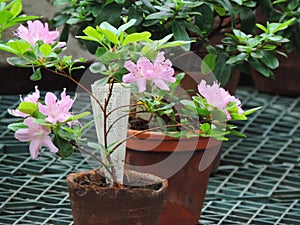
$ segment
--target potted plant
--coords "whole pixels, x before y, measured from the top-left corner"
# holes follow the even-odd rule
[[[294,18],[293,22],[287,29],[281,30],[278,34],[287,38],[291,41],[286,43],[279,49],[285,53],[279,60],[279,67],[271,73],[267,74],[263,74],[266,76],[259,76],[259,74],[253,73],[253,79],[255,87],[260,91],[276,94],[289,95],[294,96],[298,96],[300,92],[298,75],[299,67],[298,65],[300,48],[299,41],[300,26],[299,25],[299,2],[294,0],[288,1],[286,0],[280,1],[269,0],[264,2],[260,11],[259,10],[259,15],[261,18],[262,23],[266,23],[266,21],[278,21],[283,23],[290,20]]]
[[[53,18],[53,24],[57,27],[63,26],[64,34],[68,34],[72,30],[78,35],[82,34],[82,30],[88,25],[94,26],[98,25],[103,21],[107,21],[116,26],[123,24],[125,18],[136,19],[136,25],[128,32],[137,32],[147,31],[152,32],[152,39],[159,39],[170,34],[174,34],[172,39],[176,40],[193,41],[182,46],[187,50],[191,50],[204,60],[195,65],[187,64],[183,70],[190,73],[191,78],[183,82],[190,88],[197,92],[197,85],[201,79],[201,74],[205,74],[214,73],[221,84],[234,93],[238,83],[239,71],[245,72],[249,71],[249,66],[255,70],[257,69],[257,64],[260,65],[258,72],[266,76],[271,73],[268,71],[278,67],[277,58],[271,57],[276,55],[276,50],[282,43],[287,41],[286,36],[277,36],[279,31],[286,28],[292,21],[288,22],[278,29],[272,29],[271,33],[269,27],[260,30],[260,34],[254,35],[257,33],[256,18],[256,11],[258,6],[262,6],[266,9],[268,5],[263,1],[239,1],[235,0],[217,1],[176,1],[172,0],[160,1],[98,1],[94,0],[88,1],[56,0],[53,5],[61,7],[57,16]],[[89,42],[85,42],[88,49],[94,52],[97,47]],[[277,18],[272,21],[273,24],[286,22]],[[62,39],[66,41],[67,35],[62,35]],[[228,39],[226,33],[231,34]],[[265,71],[260,67],[266,67]],[[259,28],[263,28],[260,24]]]
[[[54,74],[64,77],[72,81],[91,96],[95,120],[101,120],[96,125],[99,139],[99,143],[91,143],[94,152],[88,151],[81,147],[81,141],[80,137],[86,125],[81,126],[76,122],[89,113],[76,115],[69,113],[74,101],[63,91],[59,100],[53,93],[46,93],[44,104],[40,101],[38,89],[32,94],[21,100],[18,109],[11,111],[11,114],[23,118],[20,122],[10,125],[11,129],[15,131],[15,137],[21,141],[30,142],[31,155],[36,158],[41,147],[45,146],[62,157],[67,157],[71,155],[75,148],[80,150],[97,160],[100,166],[89,175],[85,173],[79,174],[83,179],[70,175],[67,179],[73,181],[70,185],[70,196],[75,223],[82,224],[99,224],[102,218],[104,223],[108,223],[104,218],[114,224],[158,223],[160,208],[159,203],[162,203],[166,181],[152,176],[148,179],[143,175],[140,179],[132,178],[132,172],[123,173],[124,151],[120,147],[136,138],[142,143],[145,138],[143,134],[149,135],[148,131],[156,131],[155,135],[162,132],[167,140],[176,145],[182,140],[189,139],[192,145],[188,145],[187,157],[179,171],[184,171],[185,166],[195,151],[196,158],[192,159],[194,166],[191,170],[204,171],[204,178],[200,193],[204,195],[199,199],[183,194],[185,201],[190,201],[195,208],[190,210],[183,207],[184,212],[177,214],[183,216],[182,220],[184,224],[194,224],[199,218],[206,189],[212,161],[218,150],[223,140],[228,140],[227,135],[232,134],[244,136],[237,131],[235,126],[228,124],[232,120],[244,120],[257,109],[243,111],[239,100],[220,87],[218,82],[211,83],[203,79],[198,86],[199,93],[191,98],[179,85],[185,75],[181,74],[174,75],[173,62],[165,57],[174,57],[174,47],[189,43],[181,41],[170,41],[172,34],[158,40],[150,40],[151,33],[146,31],[130,33],[125,32],[134,26],[136,20],[131,20],[117,28],[106,22],[94,27],[88,26],[83,30],[84,34],[78,38],[89,41],[95,42],[98,46],[96,53],[98,60],[91,67],[92,72],[101,74],[101,78],[93,85],[92,90],[76,80],[72,77],[72,71],[78,69],[74,63],[83,59],[73,60],[71,56],[59,56],[64,49],[65,43],[56,41],[57,36],[38,21],[28,22],[29,27],[20,26],[17,33],[19,38],[0,45],[0,49],[16,55],[7,59],[9,63],[15,66],[32,68],[34,72],[30,78],[38,81],[42,76],[42,68],[50,71],[54,67]],[[137,191],[149,193],[144,187],[150,187],[154,188],[148,196],[143,198],[154,197],[158,202],[155,208],[143,208],[140,201],[131,211],[135,212],[130,221],[126,222],[119,222],[115,220],[120,215],[128,214],[123,212],[127,207],[126,203],[132,198],[134,188],[127,190],[124,183],[144,179],[148,181],[141,184],[133,184],[140,186]],[[113,197],[112,202],[105,203],[105,210],[100,210],[105,213],[101,215],[97,207],[83,206],[78,200],[87,195],[89,201],[96,198],[91,193],[102,196],[106,192],[125,199],[124,204],[119,205],[122,201]],[[119,126],[119,121],[127,122],[127,113],[132,126],[136,128],[139,122],[147,126],[140,126],[138,130],[126,137],[127,125]],[[117,103],[127,99],[124,94],[130,89],[123,83],[130,84],[131,88],[132,101],[116,107],[113,100],[114,96],[118,96]],[[137,220],[138,210],[158,213],[150,220],[143,216]],[[112,138],[111,133],[118,133],[114,128],[125,130],[124,140]],[[165,202],[165,211],[175,212],[168,202],[174,202],[172,193]],[[92,210],[93,216],[85,217],[89,214],[85,211],[78,217],[74,214],[84,209]],[[122,89],[121,99],[115,90],[116,86]],[[97,215],[101,217],[98,221],[92,223],[92,218]],[[188,180],[194,177],[185,177],[181,182],[181,186]],[[159,222],[168,224],[169,220],[165,217]],[[94,151],[102,153],[100,158],[96,156]],[[114,209],[107,209],[108,205],[113,205]],[[186,217],[186,213],[192,214],[192,218]],[[112,115],[117,112],[117,116],[112,120]],[[164,53],[164,47],[171,50]],[[168,184],[174,187],[179,183]],[[40,34],[33,37],[32,32]],[[99,116],[94,113],[101,111]],[[134,194],[135,198],[142,195]],[[75,188],[76,194],[71,193]],[[174,153],[168,149],[170,155]],[[88,189],[91,183],[92,190]],[[180,153],[175,150],[174,154]],[[128,146],[133,149],[133,145]],[[192,183],[188,185],[198,185]]]

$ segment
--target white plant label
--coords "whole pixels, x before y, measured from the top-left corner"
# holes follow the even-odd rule
[[[107,109],[107,113],[111,113],[108,118],[106,127],[106,131],[113,124],[112,128],[109,132],[107,138],[108,145],[126,139],[127,135],[128,115],[129,106],[130,102],[130,89],[122,84],[116,82],[113,86],[113,90],[108,105]],[[111,155],[113,165],[116,170],[117,180],[118,182],[123,183],[124,168],[126,147],[126,142],[123,142]],[[92,97],[92,107],[94,115],[95,124],[97,132],[97,137],[100,144],[104,145],[104,124],[103,113],[96,101]],[[108,85],[92,84],[92,91],[94,95],[100,102],[103,106],[105,100],[108,96]],[[102,159],[105,159],[104,153],[102,151]],[[109,173],[105,174],[109,177]]]

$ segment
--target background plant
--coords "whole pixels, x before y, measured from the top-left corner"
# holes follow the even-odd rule
[[[264,19],[271,22],[277,21],[283,23],[290,20],[290,19],[295,18],[292,24],[286,29],[279,32],[279,34],[291,40],[284,45],[285,50],[288,52],[295,50],[300,54],[300,45],[299,41],[300,37],[300,2],[297,0],[267,0],[265,1],[261,1],[263,5],[262,6],[262,10],[265,15]]]
[[[64,33],[68,34],[70,29],[75,27],[76,33],[80,35],[86,25],[95,26],[106,20],[114,26],[119,26],[129,19],[136,19],[135,26],[128,30],[128,32],[138,32],[149,31],[152,35],[152,39],[159,39],[173,33],[173,40],[193,41],[182,46],[186,50],[192,50],[204,60],[196,69],[196,70],[206,74],[213,72],[223,87],[229,81],[234,70],[238,70],[248,73],[250,67],[267,77],[273,76],[272,70],[278,67],[277,50],[283,44],[288,45],[288,38],[294,38],[290,34],[282,31],[293,31],[292,27],[287,27],[296,21],[287,20],[293,18],[294,12],[285,14],[284,18],[276,16],[271,9],[275,9],[270,1],[226,0],[219,0],[201,1],[191,0],[187,1],[179,0],[169,0],[161,1],[147,0],[127,1],[123,0],[107,1],[83,0],[55,0],[54,5],[62,7],[57,16],[52,19],[55,26],[60,26],[64,24]],[[260,5],[264,12],[272,12],[271,25],[260,25],[256,26],[256,10]],[[88,42],[83,42],[91,52],[95,52],[97,46]],[[290,3],[289,8],[295,11],[297,8],[296,0],[294,3]],[[279,6],[281,1],[273,1],[274,5]],[[62,35],[63,40],[66,40],[67,35]],[[273,29],[273,25],[280,28]]]

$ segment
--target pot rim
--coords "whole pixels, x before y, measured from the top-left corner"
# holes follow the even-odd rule
[[[179,138],[171,137],[160,132],[154,131],[146,131],[140,134],[140,130],[127,129],[127,135],[128,139],[126,143],[126,147],[133,150],[142,151],[170,152],[178,151],[191,151],[204,150],[208,148],[212,148],[214,147],[221,146],[222,141],[216,139],[212,137],[197,137],[185,138],[187,137]],[[179,140],[181,143],[179,146]]]

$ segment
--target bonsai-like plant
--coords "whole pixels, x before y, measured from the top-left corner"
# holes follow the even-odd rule
[[[134,100],[130,106],[129,114],[137,118],[139,114],[148,114],[147,127],[139,133],[143,133],[147,130],[159,130],[170,136],[179,137],[211,137],[221,140],[228,140],[226,135],[230,134],[243,135],[236,131],[236,127],[227,123],[232,120],[246,120],[248,115],[258,109],[243,111],[239,100],[220,87],[218,81],[210,84],[203,80],[198,87],[199,93],[190,99],[183,99],[181,94],[176,91],[184,75],[180,74],[175,76],[171,61],[165,58],[167,53],[162,49],[175,47],[188,43],[180,41],[169,42],[171,34],[160,40],[154,41],[150,39],[151,33],[146,31],[129,34],[125,32],[135,24],[136,20],[131,20],[117,28],[105,21],[95,28],[89,26],[83,30],[84,34],[78,38],[98,43],[96,54],[98,61],[90,67],[93,72],[101,73],[105,77],[97,82],[107,86],[108,92],[102,103],[87,88],[72,78],[71,72],[77,68],[73,64],[84,59],[72,60],[72,56],[59,56],[64,49],[65,43],[56,41],[58,35],[58,31],[49,31],[47,26],[38,21],[28,21],[28,28],[21,25],[18,29],[16,34],[19,38],[0,45],[0,49],[13,53],[15,57],[7,58],[10,64],[21,67],[32,67],[34,72],[30,79],[37,80],[42,76],[40,68],[50,69],[54,67],[53,73],[65,77],[73,81],[89,94],[103,113],[104,139],[100,144],[91,144],[98,151],[103,151],[108,163],[101,158],[97,159],[101,167],[108,171],[109,185],[117,185],[115,166],[109,156],[127,139],[110,142],[107,138],[115,123],[109,125],[110,115],[115,109],[109,110],[114,84],[123,82],[132,84]],[[71,155],[75,148],[87,153],[95,159],[95,155],[81,147],[81,136],[83,131],[89,124],[81,124],[77,121],[90,113],[86,112],[76,115],[70,112],[74,101],[64,89],[59,100],[51,91],[46,94],[44,101],[40,101],[40,93],[37,87],[35,92],[22,99],[18,108],[10,111],[13,116],[19,116],[21,120],[8,126],[14,131],[17,139],[24,142],[30,142],[30,153],[33,158],[37,158],[41,147],[45,146],[62,157],[67,157]],[[124,105],[118,109],[123,110]],[[148,125],[153,121],[154,125]],[[146,116],[142,116],[143,121]]]

